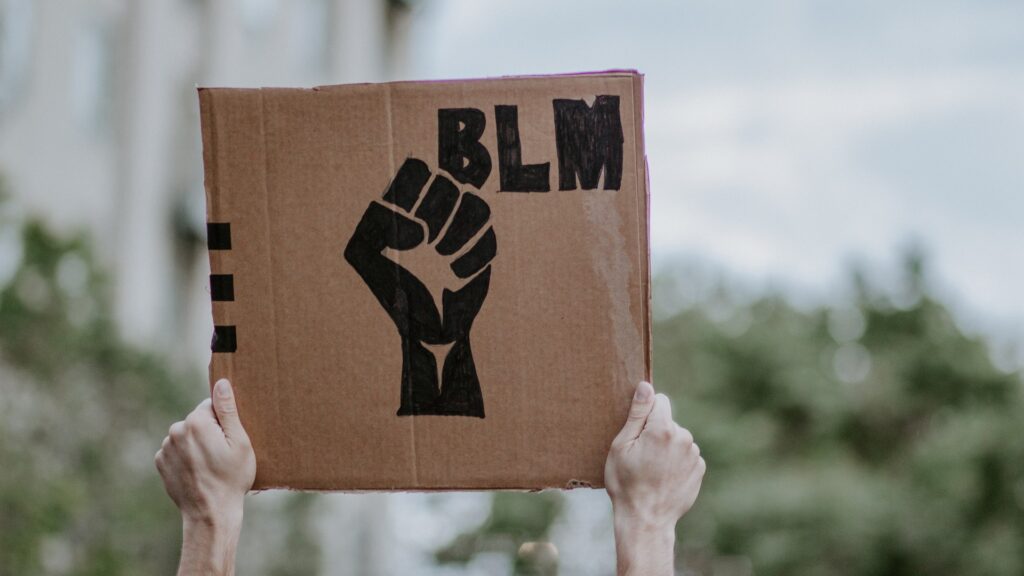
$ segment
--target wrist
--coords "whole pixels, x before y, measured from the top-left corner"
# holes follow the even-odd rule
[[[241,529],[241,524],[243,516],[243,503],[240,499],[238,502],[225,503],[215,509],[209,510],[208,509],[191,511],[182,513],[183,527],[199,533],[208,533],[215,532],[219,534],[223,534]]]
[[[623,503],[618,503],[613,500],[613,522],[616,533],[644,535],[650,537],[663,537],[667,535],[674,535],[677,518],[670,517],[663,514],[658,514],[636,509],[636,506],[629,506]]]
[[[643,515],[621,513],[618,509],[614,515],[614,529],[618,570],[619,576],[634,575],[673,575],[674,569],[675,522]]]
[[[614,524],[615,541],[631,546],[641,542],[646,547],[673,548],[675,541],[675,528],[674,523],[662,523],[631,519],[625,519],[615,518]]]
[[[232,541],[237,541],[241,530],[241,515],[236,520],[218,519],[195,519],[187,518],[183,519],[183,541],[195,540],[201,543],[216,543]]]
[[[178,576],[189,576],[193,574],[207,574],[221,576],[228,576],[234,573],[235,556],[242,526],[242,508],[238,507],[222,514],[183,517],[183,535],[181,560]]]

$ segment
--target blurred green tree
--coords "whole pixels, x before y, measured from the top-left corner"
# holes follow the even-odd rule
[[[0,290],[0,460],[3,464],[0,483],[0,574],[71,574],[76,575],[170,573],[175,569],[181,524],[155,473],[151,459],[170,423],[191,408],[186,386],[197,381],[171,372],[157,357],[132,350],[119,342],[107,313],[106,284],[83,237],[64,239],[51,234],[39,220],[19,221],[6,214],[0,224],[7,244],[5,254],[17,262],[7,283]]]
[[[737,305],[721,292],[655,324],[655,382],[674,397],[677,419],[695,431],[710,469],[699,504],[679,527],[681,563],[702,574],[729,572],[768,575],[1024,575],[1024,388],[1019,373],[1005,373],[994,366],[986,342],[961,332],[948,310],[928,292],[923,258],[912,250],[906,259],[902,284],[889,292],[873,287],[864,274],[854,273],[850,301],[829,308],[801,311],[776,295]]]
[[[120,341],[111,320],[107,282],[83,236],[61,237],[51,232],[40,220],[15,216],[0,193],[0,493],[0,575],[41,575],[106,576],[175,573],[181,540],[181,518],[164,492],[152,460],[171,422],[181,419],[200,400],[205,378],[201,375],[176,372],[157,354],[138,351]],[[318,574],[320,567],[319,540],[311,528],[315,523],[316,494],[290,494],[278,502],[278,508],[250,504],[245,521],[272,529],[260,544],[258,572],[273,574]]]

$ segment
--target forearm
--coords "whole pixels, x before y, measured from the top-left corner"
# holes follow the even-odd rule
[[[184,520],[183,525],[183,537],[181,557],[177,576],[234,576],[235,556],[241,528],[241,511],[235,517],[217,522],[206,522],[198,520]]]
[[[674,553],[675,535],[674,526],[657,526],[631,519],[616,517],[614,525],[618,576],[672,576],[674,572]]]

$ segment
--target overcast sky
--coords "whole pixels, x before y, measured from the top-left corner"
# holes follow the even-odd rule
[[[800,298],[824,300],[841,284],[852,261],[865,261],[882,272],[895,270],[900,250],[910,242],[922,243],[930,255],[936,284],[968,326],[1015,337],[1024,336],[1024,39],[1024,1],[933,0],[912,2],[795,0],[768,2],[728,0],[670,1],[432,0],[421,4],[414,32],[412,74],[420,79],[635,68],[645,73],[647,149],[651,167],[653,253],[656,264],[666,265],[679,255],[706,260],[752,286],[780,286]]]

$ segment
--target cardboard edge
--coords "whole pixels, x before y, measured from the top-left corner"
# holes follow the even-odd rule
[[[259,89],[210,88],[198,87],[204,169],[204,188],[207,204],[207,222],[232,222],[237,215],[232,213],[236,207],[223,203],[220,188],[222,181],[222,171],[216,157],[221,141],[217,103],[223,101],[221,97],[243,93],[247,99],[256,99],[260,120],[258,144],[264,160],[259,173],[262,184],[263,206],[260,224],[269,227],[270,223],[269,196],[267,191],[265,125],[263,105],[264,92]],[[208,385],[211,395],[213,386],[218,378],[228,378],[238,391],[248,384],[236,378],[235,353],[215,353],[211,352],[208,370]],[[207,250],[211,274],[234,273],[229,267],[237,257],[227,253],[242,250],[242,246],[233,246],[229,251]],[[272,465],[269,469],[258,462],[253,490],[275,488],[277,468]],[[230,302],[211,302],[211,313],[214,325],[233,325]],[[277,383],[281,377],[278,363],[276,318],[272,316],[274,369],[268,377],[274,380],[273,391],[278,389]],[[279,400],[274,395],[274,407],[277,423],[281,421]],[[275,299],[272,282],[268,282],[271,301]],[[279,448],[267,447],[266,452],[276,452]],[[272,269],[269,252],[267,266]]]
[[[578,78],[596,77],[619,78],[625,77],[635,79],[644,77],[637,69],[608,69],[596,71],[582,71],[563,73],[553,73],[525,75],[507,75],[460,78],[405,80],[379,83],[368,82],[289,87],[291,88],[275,87],[244,88],[225,86],[201,86],[197,88],[200,92],[222,90],[250,90],[254,91],[280,89],[310,91],[314,92],[361,88],[366,89],[374,89],[380,86],[401,86],[410,85],[414,86],[455,83],[462,84],[468,83],[487,82],[499,80],[539,80],[559,78]]]
[[[220,208],[217,202],[218,171],[215,159],[217,144],[216,130],[214,125],[213,94],[209,89],[197,88],[197,95],[199,103],[202,152],[204,171],[204,190],[206,206],[206,223],[219,221]],[[232,357],[220,358],[211,352],[210,361],[208,365],[208,385],[211,395],[215,381],[215,374],[226,373],[230,379],[234,373]],[[211,315],[214,326],[227,323],[224,307],[218,306],[211,302]],[[207,248],[206,253],[211,274],[217,273],[222,268],[219,256]],[[219,367],[223,362],[223,370]]]
[[[645,357],[645,376],[648,381],[652,381],[653,373],[653,358],[652,307],[650,223],[651,205],[650,175],[648,159],[646,154],[643,74],[636,73],[633,77],[633,96],[635,111],[635,119],[636,141],[642,148],[636,165],[643,168],[643,181],[638,183],[638,189],[642,185],[644,198],[643,233],[644,252],[642,280],[644,286],[643,290],[644,308],[642,313],[644,324],[643,336],[645,340],[643,344]]]
[[[421,485],[409,485],[399,484],[366,489],[336,488],[319,484],[268,485],[254,486],[249,492],[256,493],[267,491],[312,492],[328,494],[359,494],[404,492],[409,493],[466,492],[485,492],[498,491],[532,493],[547,491],[562,491],[601,490],[605,489],[605,485],[571,480],[562,485],[555,484],[527,485],[505,484],[491,486],[471,485],[441,485],[437,486]]]
[[[477,82],[519,79],[523,80],[574,77],[628,78],[632,86],[636,167],[644,172],[636,184],[638,199],[643,202],[642,212],[638,210],[636,217],[641,220],[641,279],[644,359],[646,378],[651,380],[651,304],[650,261],[650,204],[649,173],[645,149],[643,119],[643,75],[635,70],[608,70],[565,74],[519,75],[484,78],[392,82],[382,84],[390,89],[394,85],[414,85]],[[449,484],[436,486],[419,484],[413,459],[413,485],[399,484],[359,490],[341,489],[316,483],[296,483],[286,486],[278,484],[273,478],[261,478],[258,473],[252,491],[277,490],[359,493],[406,491],[411,492],[473,491],[510,491],[533,492],[547,490],[604,489],[603,477],[591,482],[570,479],[564,484],[545,483],[537,484],[499,484],[491,486]],[[214,116],[214,94],[222,90],[255,92],[261,100],[265,91],[315,91],[339,89],[380,89],[381,83],[361,83],[305,88],[245,88],[197,87],[200,109],[204,170],[204,186],[207,203],[207,221],[216,221],[221,212],[216,192],[218,173],[214,158],[217,140]],[[209,368],[209,385],[212,389],[215,373],[226,373],[215,369],[216,356],[212,356]],[[231,357],[223,359],[227,374],[233,374]],[[217,272],[214,267],[217,256],[208,252],[212,272]],[[214,306],[214,323],[223,320]],[[270,216],[267,208],[267,220],[268,226]]]

